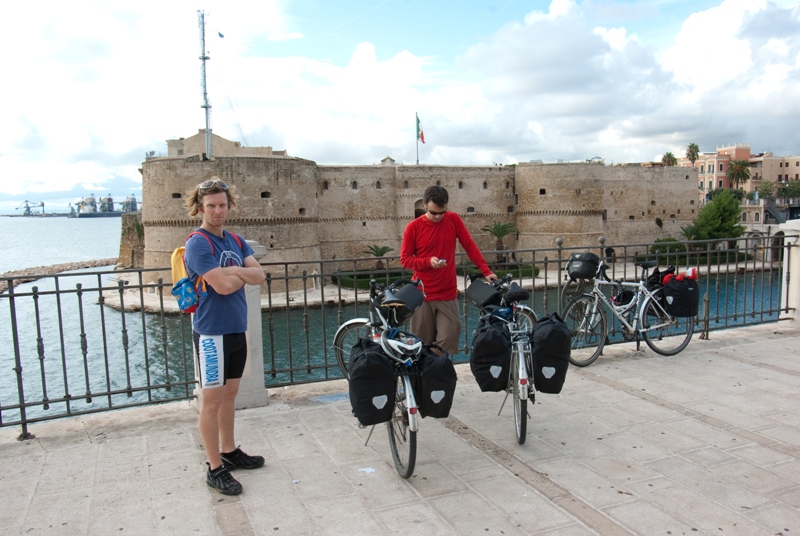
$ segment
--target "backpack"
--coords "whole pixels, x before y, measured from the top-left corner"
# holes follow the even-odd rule
[[[418,362],[419,378],[419,385],[417,401],[419,411],[422,417],[447,418],[453,401],[457,380],[457,375],[450,355],[437,345],[423,346]],[[433,347],[445,353],[440,355],[433,351]]]
[[[207,296],[207,288],[206,283],[202,277],[198,275],[194,282],[190,279],[185,263],[185,246],[176,248],[171,255],[171,269],[173,285],[171,292],[176,299],[181,312],[186,313],[194,313],[196,310],[201,298]],[[213,256],[215,251],[213,244],[210,239],[205,233],[198,230],[191,233],[187,236],[186,241],[194,235],[201,235],[209,242]],[[237,234],[231,233],[241,250],[242,244],[241,240]]]
[[[349,366],[349,396],[353,414],[363,426],[367,426],[382,423],[390,420],[394,409],[396,390],[396,373],[394,362],[384,352],[381,346],[369,338],[362,338],[352,347]]]
[[[506,322],[494,314],[484,314],[479,320],[478,325],[474,333],[472,349],[470,355],[470,368],[482,392],[498,392],[507,389],[510,362],[511,346],[511,339]]]
[[[544,393],[557,394],[561,392],[569,365],[572,338],[569,328],[555,312],[548,317],[543,317],[533,324],[531,335],[531,343],[533,351],[533,380],[536,390]]]

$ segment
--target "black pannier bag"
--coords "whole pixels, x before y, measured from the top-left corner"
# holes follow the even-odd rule
[[[474,280],[466,289],[465,294],[468,300],[479,308],[483,308],[489,305],[500,305],[502,296],[493,286],[484,282],[479,280]]]
[[[548,317],[544,317],[535,322],[532,329],[531,340],[533,351],[533,379],[536,390],[543,393],[556,394],[561,392],[569,365],[572,338],[569,328],[555,312]]]
[[[582,253],[572,253],[568,260],[565,268],[571,279],[593,279],[596,275],[599,266],[600,260],[599,256],[590,252],[584,252]]]
[[[480,318],[473,337],[472,349],[470,355],[470,368],[482,392],[498,392],[507,389],[511,347],[511,340],[507,325],[504,321],[492,314],[486,314]]]
[[[699,284],[697,280],[684,279],[682,280],[673,277],[663,286],[663,299],[662,304],[667,312],[674,317],[689,317],[696,316],[698,311],[699,297]]]
[[[420,414],[424,417],[444,418],[448,417],[453,401],[457,380],[457,375],[450,355],[437,345],[423,347],[418,362],[419,377],[417,395],[417,403]],[[432,350],[436,348],[444,354],[440,355]]]
[[[396,371],[393,361],[384,352],[380,345],[367,338],[362,338],[352,348],[349,367],[349,394],[353,414],[361,424],[366,426],[382,423],[390,420],[394,409],[396,385]]]

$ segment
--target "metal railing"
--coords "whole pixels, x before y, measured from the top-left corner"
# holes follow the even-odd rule
[[[0,296],[0,310],[7,309],[10,321],[0,323],[0,426],[22,426],[22,437],[28,437],[27,425],[45,420],[162,402],[194,398],[194,363],[189,316],[178,313],[168,286],[160,280],[147,282],[150,273],[163,270],[81,271],[43,276],[36,281],[15,286],[17,278],[5,278],[10,289]],[[560,294],[565,281],[563,269],[571,252],[592,250],[610,262],[612,279],[635,279],[635,260],[658,257],[660,266],[700,267],[703,302],[697,320],[703,338],[716,330],[759,323],[774,322],[794,314],[787,301],[780,304],[781,286],[792,250],[781,235],[726,241],[667,242],[652,244],[608,245],[601,241],[596,247],[511,250],[484,253],[492,269],[500,274],[510,271],[518,282],[531,291],[528,304],[541,316],[562,309]],[[336,328],[348,319],[367,315],[368,282],[374,278],[388,282],[410,274],[401,267],[396,256],[263,264],[267,277],[261,293],[264,382],[267,387],[306,383],[342,378],[331,347]],[[456,362],[467,362],[478,309],[462,300],[462,344]],[[466,274],[476,271],[464,254],[456,256],[460,289],[466,284]]]

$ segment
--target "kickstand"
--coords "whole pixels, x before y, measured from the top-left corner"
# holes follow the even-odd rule
[[[500,409],[498,412],[498,416],[501,414],[502,410],[507,399],[510,393],[510,390],[506,390],[506,394],[500,407]]]
[[[376,425],[372,425],[369,434],[365,443],[365,445],[366,447],[370,439]]]

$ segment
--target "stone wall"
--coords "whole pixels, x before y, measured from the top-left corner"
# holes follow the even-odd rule
[[[142,223],[142,216],[141,212],[122,214],[120,245],[118,265],[127,268],[144,267],[144,248],[145,244],[144,235],[144,227]]]
[[[145,231],[144,267],[168,266],[171,253],[199,223],[199,218],[189,219],[184,205],[187,192],[202,181],[216,175],[237,188],[237,208],[230,213],[227,228],[266,247],[267,253],[260,261],[273,276],[313,271],[315,260],[361,258],[369,245],[394,247],[390,255],[399,255],[403,231],[410,220],[424,212],[422,197],[426,187],[436,184],[446,187],[451,197],[447,208],[460,214],[481,250],[495,250],[495,238],[480,229],[494,221],[515,223],[521,232],[504,238],[506,249],[553,248],[557,237],[564,237],[564,247],[597,246],[599,236],[606,236],[608,244],[646,242],[665,237],[679,237],[681,231],[696,215],[696,170],[675,167],[607,166],[596,164],[522,164],[515,166],[438,166],[416,165],[319,166],[311,161],[290,157],[216,157],[209,161],[197,156],[174,158],[152,158],[143,163],[143,223]]]

